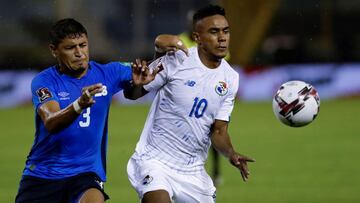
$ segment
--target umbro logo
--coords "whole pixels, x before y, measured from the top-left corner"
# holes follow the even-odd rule
[[[189,81],[185,82],[185,85],[192,87],[195,86],[196,82],[192,80],[187,80]]]
[[[66,100],[70,99],[69,94],[70,96],[70,93],[62,91],[63,92],[59,92],[58,95],[60,100]]]

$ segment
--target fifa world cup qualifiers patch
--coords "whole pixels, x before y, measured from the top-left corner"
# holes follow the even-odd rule
[[[52,95],[48,88],[44,87],[40,88],[36,91],[36,92],[39,98],[39,101],[42,102],[49,98],[52,98]]]

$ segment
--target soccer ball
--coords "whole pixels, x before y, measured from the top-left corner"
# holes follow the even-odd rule
[[[280,86],[273,99],[273,111],[276,117],[283,123],[289,126],[294,127],[299,127],[304,126],[312,122],[316,117],[319,112],[320,104],[320,99],[318,94],[315,88],[311,85],[302,81],[290,81],[285,83]]]

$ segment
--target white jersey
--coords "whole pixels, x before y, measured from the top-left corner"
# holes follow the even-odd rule
[[[163,66],[164,70],[157,74],[154,81],[143,87],[148,91],[157,90],[155,98],[153,102],[133,158],[146,160],[151,159],[156,159],[171,168],[183,173],[195,173],[204,170],[204,165],[207,158],[208,150],[211,144],[210,135],[210,129],[215,119],[229,121],[238,87],[239,79],[237,72],[233,70],[227,62],[223,59],[218,67],[214,69],[210,69],[203,65],[199,58],[197,48],[189,48],[189,57],[180,51],[172,55],[166,55],[153,62],[149,67]]]

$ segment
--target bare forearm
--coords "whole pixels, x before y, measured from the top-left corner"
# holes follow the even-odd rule
[[[230,137],[227,132],[222,133],[218,131],[215,130],[212,135],[211,138],[213,147],[219,152],[226,157],[229,157],[234,151],[233,147],[231,143]]]
[[[212,131],[211,140],[214,148],[218,150],[223,155],[228,158],[231,164],[239,169],[241,173],[241,176],[245,182],[248,178],[249,172],[247,166],[247,162],[253,162],[254,160],[252,159],[235,152],[231,143],[230,137],[227,130],[228,126],[228,121],[216,120],[215,121],[212,127]]]
[[[48,101],[40,106],[37,113],[41,118],[44,124],[46,129],[50,132],[56,132],[63,129],[67,127],[80,115],[83,110],[92,106],[95,102],[93,96],[98,93],[102,92],[103,88],[101,82],[96,84],[92,85],[82,88],[82,93],[80,97],[72,103],[63,109],[60,108],[60,104],[57,101],[53,100]]]
[[[155,55],[155,59],[167,53],[173,53],[177,51],[178,50],[182,50],[187,56],[188,54],[188,50],[184,44],[179,37],[180,36],[174,35],[165,34],[161,34],[157,36],[154,43],[155,43],[155,49],[156,53]]]
[[[65,108],[55,112],[43,112],[46,114],[43,120],[44,122],[45,127],[49,132],[53,133],[63,129],[69,126],[79,115],[74,109],[73,105],[71,104]]]
[[[125,97],[126,98],[131,100],[135,100],[143,96],[148,93],[143,87],[144,86],[136,86],[132,84],[129,84],[129,85],[125,87],[123,93]]]

